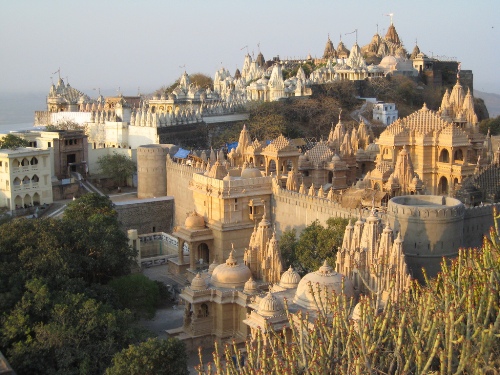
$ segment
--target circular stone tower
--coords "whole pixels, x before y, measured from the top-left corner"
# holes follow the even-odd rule
[[[396,232],[400,232],[403,240],[403,249],[408,266],[416,279],[423,282],[422,266],[429,276],[433,277],[441,270],[440,263],[443,257],[450,258],[456,257],[459,249],[463,244],[463,231],[465,207],[459,200],[450,197],[426,195],[414,195],[412,196],[401,196],[392,198],[388,204],[387,214],[390,225]]]
[[[137,147],[137,165],[138,185],[137,194],[139,199],[158,197],[165,196],[167,192],[166,159],[169,149],[158,144],[151,144]]]

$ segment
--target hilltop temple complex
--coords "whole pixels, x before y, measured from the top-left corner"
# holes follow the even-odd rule
[[[253,139],[244,124],[235,147],[224,150],[182,150],[172,134],[184,132],[185,138],[203,137],[206,125],[248,120],[247,104],[252,101],[270,102],[291,98],[300,100],[312,95],[313,86],[339,81],[383,79],[392,75],[419,76],[428,84],[439,85],[438,62],[422,53],[418,47],[408,54],[392,22],[384,38],[377,33],[368,45],[361,47],[356,41],[349,51],[341,40],[336,50],[329,36],[321,59],[282,60],[277,57],[267,62],[260,51],[255,61],[247,52],[241,69],[233,75],[223,67],[215,73],[213,88],[194,85],[185,71],[171,91],[149,96],[122,96],[92,99],[60,79],[50,87],[46,110],[35,113],[37,125],[76,122],[85,132],[25,132],[18,135],[49,150],[24,149],[16,155],[4,155],[0,166],[7,184],[1,195],[8,206],[50,203],[49,180],[69,180],[74,173],[86,173],[96,165],[98,157],[115,152],[137,160],[137,199],[131,203],[117,204],[116,208],[133,247],[139,250],[138,262],[150,262],[157,254],[146,242],[169,241],[174,251],[162,255],[170,273],[187,282],[180,296],[185,308],[183,326],[170,332],[194,346],[229,339],[243,340],[261,330],[289,325],[282,301],[285,297],[292,315],[303,309],[315,315],[335,292],[357,299],[362,294],[375,293],[380,307],[409,287],[412,280],[423,281],[422,267],[433,277],[443,257],[454,258],[460,247],[478,247],[492,222],[491,207],[480,202],[496,204],[500,198],[500,150],[493,151],[491,137],[480,134],[472,94],[471,75],[458,79],[452,89],[445,92],[439,110],[433,111],[424,104],[419,110],[401,119],[393,109],[378,140],[364,119],[349,127],[342,112],[326,138],[301,148],[297,142],[282,135],[271,140]],[[349,219],[334,265],[326,262],[317,270],[303,275],[282,262],[278,238],[289,228],[300,232],[315,219],[324,224],[331,216]],[[305,61],[315,68],[307,76],[304,69]],[[14,164],[10,174],[6,163]],[[45,165],[50,160],[56,167]]]
[[[237,145],[229,152],[192,153],[191,163],[174,155],[167,145],[140,146],[138,153],[150,155],[139,166],[139,190],[144,197],[161,194],[154,181],[166,181],[166,194],[174,196],[176,226],[172,234],[178,241],[178,251],[168,259],[169,272],[186,277],[190,283],[179,296],[185,303],[185,317],[183,327],[170,331],[195,347],[200,343],[233,338],[240,341],[264,327],[282,327],[288,324],[282,301],[287,297],[288,311],[294,314],[300,310],[317,311],[333,292],[355,297],[375,290],[381,306],[410,285],[411,279],[423,281],[422,267],[430,277],[437,274],[442,257],[454,258],[460,247],[479,246],[485,232],[492,222],[491,206],[466,205],[453,197],[466,181],[479,173],[495,170],[500,154],[492,151],[487,138],[479,134],[470,96],[458,81],[452,91],[445,94],[441,108],[433,112],[424,106],[419,111],[388,126],[375,144],[369,126],[362,122],[356,127],[347,130],[341,116],[325,141],[320,141],[303,153],[292,140],[279,136],[268,144],[251,138],[247,128],[243,127]],[[290,228],[301,229],[316,219],[323,223],[330,217],[350,218],[335,264],[325,264],[318,270],[302,277],[282,262],[277,242],[283,231]],[[315,297],[310,291],[309,282],[320,285],[326,292]],[[155,165],[166,165],[162,173],[155,172]]]

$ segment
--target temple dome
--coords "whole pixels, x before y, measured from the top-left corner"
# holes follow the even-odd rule
[[[239,288],[243,287],[247,281],[251,276],[251,271],[246,265],[242,264],[238,264],[237,260],[233,256],[233,249],[225,263],[217,266],[213,271],[211,281],[212,284],[217,287],[228,288]]]
[[[280,279],[279,286],[280,286],[287,289],[296,288],[299,283],[301,279],[300,275],[290,266],[289,269],[282,274]]]
[[[259,169],[250,167],[251,168],[245,168],[241,173],[241,177],[242,179],[246,179],[253,178],[262,177],[262,174],[260,170]]]
[[[193,279],[190,286],[192,290],[198,291],[201,290],[206,290],[207,288],[207,284],[205,280],[201,276],[199,272]]]
[[[204,229],[205,227],[205,222],[203,216],[198,215],[196,212],[192,212],[186,219],[184,224],[186,228],[193,229]]]
[[[248,293],[255,293],[257,290],[258,285],[256,281],[252,278],[254,277],[250,277],[250,279],[245,283],[244,287],[244,291]]]
[[[259,305],[257,311],[260,315],[270,317],[278,315],[284,311],[282,304],[278,300],[275,296],[273,296],[271,292],[268,292],[267,295],[260,300]]]
[[[348,297],[354,296],[354,288],[352,282],[341,274],[337,273],[329,266],[325,260],[324,264],[317,271],[309,273],[302,278],[297,288],[293,302],[306,309],[310,309],[317,310],[316,301],[326,304],[332,293],[339,294],[343,293]],[[310,286],[312,286],[313,291],[315,294],[319,294],[319,298],[311,293]],[[344,285],[344,290],[342,290],[342,282]]]
[[[211,275],[213,274],[213,272],[218,265],[219,265],[216,261],[216,259],[214,259],[214,260],[210,265],[208,269],[208,274]]]
[[[381,61],[379,65],[385,68],[395,67],[398,62],[398,60],[395,56],[391,55],[386,55]]]

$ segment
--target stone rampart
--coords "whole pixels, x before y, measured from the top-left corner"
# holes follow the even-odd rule
[[[275,225],[276,232],[279,236],[284,231],[288,229],[295,228],[299,234],[304,228],[316,220],[325,225],[327,220],[331,217],[351,218],[358,217],[360,213],[359,209],[344,208],[338,203],[325,198],[320,198],[316,196],[311,196],[284,189],[273,183],[272,208],[273,221]],[[368,211],[364,210],[361,213],[363,217],[368,216]]]
[[[388,204],[387,216],[390,224],[395,232],[400,232],[403,240],[403,247],[407,263],[414,277],[422,281],[423,277],[421,270],[424,266],[430,277],[435,276],[440,269],[440,263],[443,257],[452,258],[458,254],[458,249],[463,246],[464,238],[463,231],[465,207],[459,200],[447,197],[428,195],[417,195],[415,196],[404,196],[392,198]]]
[[[115,203],[115,208],[118,213],[118,218],[121,223],[124,230],[132,229],[136,229],[139,234],[144,234],[158,232],[171,232],[173,219],[174,203],[172,197],[161,197],[163,198],[124,201]]]
[[[464,233],[464,241],[463,246],[467,248],[472,247],[479,247],[482,245],[483,237],[489,233],[489,229],[494,225],[493,216],[493,209],[495,206],[497,210],[500,210],[500,202],[495,204],[488,204],[481,206],[466,208],[465,212],[463,229]]]
[[[174,226],[183,225],[188,213],[194,210],[194,205],[193,194],[189,187],[191,181],[194,173],[200,173],[204,172],[203,170],[187,165],[174,162],[168,155],[167,157],[166,167],[167,173],[167,194],[174,197],[175,201],[174,220]]]

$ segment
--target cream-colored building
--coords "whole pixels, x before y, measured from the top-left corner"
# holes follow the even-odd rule
[[[405,118],[399,119],[387,127],[377,141],[380,151],[376,161],[376,167],[365,180],[376,190],[392,191],[390,177],[394,178],[399,156],[408,160],[405,174],[398,173],[399,182],[409,185],[415,177],[423,183],[424,191],[430,194],[448,194],[451,189],[457,190],[465,178],[473,175],[477,164],[484,151],[484,135],[479,134],[477,117],[474,111],[473,98],[469,91],[466,95],[458,80],[451,93],[446,91],[439,111],[433,111],[424,106],[418,111]]]
[[[406,265],[402,237],[396,238],[388,223],[384,226],[374,210],[365,220],[359,219],[354,226],[350,224],[346,227],[343,244],[337,255],[335,269],[326,262],[316,271],[306,274],[303,278],[291,267],[284,272],[276,237],[271,234],[269,221],[264,217],[252,234],[245,256],[244,264],[237,262],[233,249],[223,264],[213,263],[207,271],[198,273],[180,295],[185,304],[184,326],[170,332],[185,340],[192,349],[203,343],[210,345],[214,339],[220,343],[230,339],[242,343],[248,336],[257,337],[257,333],[267,334],[270,329],[281,330],[290,324],[282,302],[286,297],[288,310],[293,315],[300,310],[309,312],[312,319],[319,310],[328,312],[328,300],[342,293],[348,298],[356,298],[373,290],[379,297],[379,304],[382,308],[389,297],[397,299],[398,294],[409,287],[411,278]]]
[[[10,210],[53,203],[51,176],[51,154],[49,150],[26,147],[27,148],[7,149],[0,150],[0,204]]]

